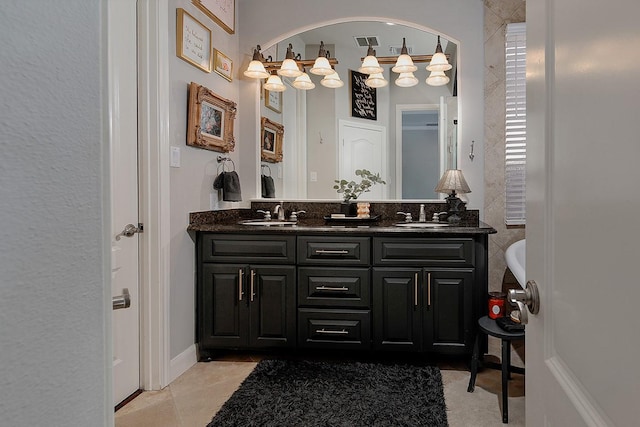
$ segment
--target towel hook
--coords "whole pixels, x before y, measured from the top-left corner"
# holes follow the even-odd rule
[[[267,176],[272,176],[271,170],[269,165],[265,165],[263,164],[262,163],[261,168],[263,171],[265,167],[269,172],[269,175]],[[264,171],[263,174],[264,176]]]
[[[231,162],[233,169],[231,170],[235,171],[235,164],[233,160],[231,158],[219,155],[217,158],[217,161],[222,164],[218,166],[218,172],[220,168],[221,165],[222,167],[223,172],[226,172],[225,167],[225,166],[227,162]]]

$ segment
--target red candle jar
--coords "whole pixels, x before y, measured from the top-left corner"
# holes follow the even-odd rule
[[[496,319],[505,316],[505,300],[506,294],[502,292],[489,292],[488,307],[488,316],[492,319]]]

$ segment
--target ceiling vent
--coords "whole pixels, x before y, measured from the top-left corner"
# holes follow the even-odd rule
[[[392,56],[397,56],[401,55],[402,45],[397,45],[395,46],[389,46],[389,54]],[[413,47],[411,46],[407,46],[406,45],[408,54],[411,55],[413,54]]]
[[[379,46],[378,36],[354,36],[355,41],[358,47],[367,47],[371,44],[372,47],[376,47]]]

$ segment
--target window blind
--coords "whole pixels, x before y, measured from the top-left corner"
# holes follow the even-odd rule
[[[505,48],[506,82],[505,160],[505,177],[506,183],[505,206],[505,221],[507,225],[518,225],[525,224],[526,220],[525,210],[526,204],[525,184],[526,160],[526,143],[527,139],[526,126],[526,23],[521,23],[507,24]]]

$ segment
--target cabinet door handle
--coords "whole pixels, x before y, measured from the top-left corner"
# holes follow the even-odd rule
[[[414,306],[416,306],[417,307],[419,303],[418,298],[418,277],[419,273],[415,273],[414,278]]]
[[[244,273],[242,269],[239,269],[238,278],[239,297],[239,301],[242,301],[243,299],[244,294],[243,289],[243,275]]]
[[[319,291],[347,291],[350,289],[347,287],[341,287],[321,286],[317,286],[315,289]]]
[[[317,330],[314,332],[321,334],[325,334],[342,335],[349,334],[349,332],[343,329],[341,330],[325,330],[324,328],[322,329]]]
[[[427,304],[429,308],[431,304],[431,273],[428,273],[427,278],[428,278],[427,282],[428,280],[427,300]]]
[[[256,295],[254,291],[254,282],[256,273],[252,268],[251,272],[250,285],[250,301],[253,302],[254,300],[255,295]]]
[[[327,250],[321,249],[319,250],[315,250],[315,253],[319,255],[328,255],[326,254],[337,255],[335,254],[344,255],[349,254],[349,251],[347,250]]]

